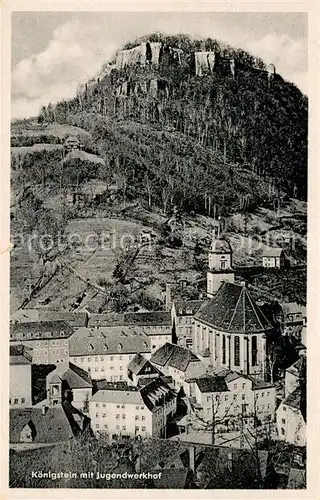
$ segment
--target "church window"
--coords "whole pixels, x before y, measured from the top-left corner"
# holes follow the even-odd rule
[[[235,366],[239,366],[240,364],[240,341],[239,336],[235,336],[234,339],[234,362]]]
[[[222,363],[225,364],[226,362],[226,338],[224,334],[222,337]]]
[[[252,338],[252,366],[257,366],[257,338],[258,337],[254,336]]]

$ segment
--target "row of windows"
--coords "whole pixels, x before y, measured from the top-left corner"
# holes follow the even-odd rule
[[[61,352],[59,351],[63,351],[63,349],[52,349],[54,350],[50,350],[50,354],[55,355],[55,354],[59,355]],[[48,350],[45,350],[43,353],[44,356],[47,356],[48,354]],[[37,351],[36,352],[36,356],[40,356],[41,352]],[[64,350],[64,355],[65,354],[68,355],[68,350]]]
[[[26,403],[25,402],[25,398],[20,398],[21,399],[19,403],[19,398],[13,398],[9,398],[9,405],[22,404]]]
[[[95,428],[98,429],[102,428],[107,429],[109,429],[108,428],[107,424],[103,424],[105,425],[100,427],[100,424],[95,424]],[[145,432],[147,427],[143,426],[141,427],[141,431]],[[120,425],[116,425],[116,430],[120,430],[121,428],[121,426]],[[140,429],[140,427],[139,426],[135,426],[135,431],[139,431]],[[126,428],[126,426],[122,426],[122,430],[124,431],[128,430]]]
[[[15,337],[16,337],[18,341],[19,338],[24,338],[32,340],[32,339],[37,338],[41,338],[56,337],[58,336],[63,337],[65,334],[65,332],[63,331],[58,332],[45,332],[40,335],[40,333],[29,333],[31,332],[14,335],[13,333],[11,333],[10,336],[11,339]]]
[[[109,356],[97,356],[92,358],[90,357],[85,357],[87,358],[81,357],[74,357],[72,358],[74,363],[79,362],[79,361],[82,363],[94,361],[95,362],[99,362],[99,357],[101,362],[123,360],[123,356],[122,355],[118,356],[111,356],[107,355]],[[133,355],[129,355],[128,358],[130,361],[133,357]]]
[[[52,344],[50,345],[55,346],[60,346],[60,341],[58,341],[60,340],[52,340]],[[66,340],[63,342],[61,341],[62,342],[61,345],[69,346],[68,345],[68,340]],[[41,342],[37,341],[36,343],[36,347],[40,347],[41,345]],[[43,345],[47,345],[47,343],[45,340],[42,344]]]

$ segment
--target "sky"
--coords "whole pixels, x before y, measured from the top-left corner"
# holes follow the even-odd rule
[[[307,95],[307,82],[307,47],[308,29],[306,13],[266,13],[148,12],[50,12],[13,12],[12,19],[11,66],[12,70],[12,118],[22,118],[36,115],[42,105],[74,97],[78,84],[84,83],[98,72],[102,65],[112,59],[118,49],[126,42],[155,31],[160,31],[166,34],[185,33],[195,38],[210,37],[225,42],[234,47],[246,50],[255,56],[260,57],[267,63],[273,63],[278,73],[287,80],[294,83]]]

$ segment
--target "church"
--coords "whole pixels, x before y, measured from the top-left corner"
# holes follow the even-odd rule
[[[224,238],[214,238],[209,252],[209,266],[207,274],[207,294],[208,298],[197,311],[194,317],[194,328],[193,351],[197,354],[210,353],[210,365],[215,369],[229,369],[264,380],[265,376],[266,352],[266,340],[267,334],[272,332],[273,328],[249,292],[245,283],[235,284],[234,279],[234,272],[232,264],[232,249],[230,245]]]

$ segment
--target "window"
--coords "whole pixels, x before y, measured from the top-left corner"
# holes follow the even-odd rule
[[[123,366],[118,367],[120,368],[120,371],[123,371]]]
[[[99,418],[99,413],[96,413],[96,418]]]
[[[234,384],[234,388],[236,391],[237,387],[237,384]]]
[[[9,405],[11,405],[11,401],[12,401],[10,397],[9,399]]]
[[[139,431],[139,426],[135,426],[135,431]]]
[[[226,262],[224,261],[222,261],[220,262],[221,266],[221,270],[227,269],[226,268]]]
[[[88,357],[88,362],[91,362],[91,357]]]
[[[21,398],[21,402],[22,404],[25,403],[25,398]]]
[[[211,396],[207,396],[207,402],[210,402],[211,398]]]
[[[252,338],[252,366],[257,366],[257,338],[258,337],[254,336]]]
[[[124,409],[125,407],[124,403],[123,405],[122,403],[121,408]]]
[[[122,430],[125,431],[126,431],[126,426],[122,426]]]
[[[135,419],[136,421],[139,420],[139,415],[135,415]]]
[[[284,419],[282,419],[282,424],[285,424],[286,422],[286,420]]]
[[[98,430],[99,427],[99,424],[95,424],[95,426]]]
[[[119,380],[122,381],[123,379],[123,375],[120,375]]]
[[[246,384],[244,382],[242,385],[242,389],[245,389]]]
[[[119,430],[120,428],[120,426],[118,425],[116,425],[116,429]]]
[[[126,415],[124,414],[122,414],[122,419],[125,419],[126,417]]]
[[[142,431],[146,431],[146,427],[144,426],[142,426]]]
[[[140,407],[138,406],[136,406],[136,410],[139,410]]]
[[[286,406],[283,406],[283,411],[286,411]]]
[[[84,362],[84,358],[81,358],[81,362],[83,363]]]
[[[228,395],[226,393],[225,397],[225,401],[229,400],[228,399]]]
[[[36,347],[39,347],[40,346],[40,342],[36,342]]]
[[[95,361],[97,362],[99,358],[97,357],[95,357]]]
[[[121,354],[119,357],[119,360],[123,360],[121,359],[123,358]]]
[[[102,418],[106,418],[106,413],[103,413],[102,416]]]
[[[239,336],[235,336],[234,339],[234,362],[235,366],[240,366],[240,341]]]
[[[120,419],[120,414],[116,414],[116,419]]]
[[[143,422],[145,420],[145,416],[142,416],[141,419]]]
[[[102,363],[104,361],[104,359],[101,355],[100,361],[101,360]]]
[[[110,361],[113,361],[114,357],[112,356],[110,356]]]
[[[104,402],[102,405],[103,408],[106,408],[106,404]]]
[[[98,372],[98,368],[95,368],[95,372]]]
[[[96,403],[96,407],[99,407],[100,406],[99,403]]]
[[[245,394],[242,394],[242,400],[245,400]]]
[[[285,435],[285,429],[283,428],[281,428],[281,435]]]
[[[224,334],[222,337],[222,363],[225,364],[226,362],[226,338]]]
[[[18,404],[18,400],[16,397],[14,400],[14,404]]]
[[[267,397],[270,396],[270,391],[267,392]]]
[[[112,366],[110,366],[110,370],[114,370],[114,367]]]
[[[108,427],[108,425],[106,424],[104,424],[104,428],[107,429]]]
[[[104,367],[101,367],[101,371],[104,372]]]
[[[120,408],[120,405],[117,405],[117,408]]]

